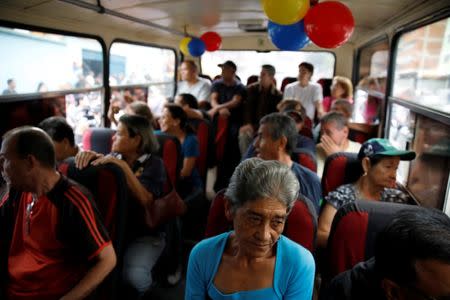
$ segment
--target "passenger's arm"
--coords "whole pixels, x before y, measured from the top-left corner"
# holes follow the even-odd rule
[[[291,254],[292,264],[289,266],[284,266],[287,268],[291,268],[290,276],[285,279],[288,279],[286,292],[283,296],[284,300],[312,299],[314,283],[315,273],[315,263],[314,259],[312,255],[308,250],[302,249],[302,251],[297,251],[300,253],[286,253],[285,255]]]
[[[317,100],[314,102],[317,113],[317,115],[319,119],[323,117],[324,116],[324,112],[322,102],[319,100]]]
[[[184,108],[184,112],[185,111],[188,118],[193,119],[203,119],[203,115],[200,110],[196,109],[188,108]]]
[[[219,96],[218,92],[212,92],[210,98],[211,96],[211,105],[213,108],[213,109],[218,106],[219,106]]]
[[[95,165],[99,165],[104,164],[111,163],[115,164],[121,168],[125,175],[128,187],[133,195],[138,201],[142,207],[146,207],[154,198],[153,194],[146,189],[141,183],[136,176],[130,167],[126,162],[115,157],[111,155],[108,155],[95,160],[90,164]]]
[[[200,90],[198,96],[198,102],[200,102],[204,101],[209,102],[210,98],[211,88],[210,84],[204,84]]]
[[[318,247],[322,248],[326,248],[331,227],[334,217],[337,211],[335,207],[334,207],[328,203],[326,203],[320,215],[318,224],[317,239],[317,243]]]
[[[185,157],[183,160],[183,166],[181,171],[180,172],[180,176],[183,178],[191,176],[193,169],[194,169],[197,157]]]
[[[205,259],[200,258],[200,254],[199,247],[194,247],[189,257],[186,279],[185,296],[185,300],[203,300],[207,299],[207,280],[206,276],[209,276],[205,272],[207,268],[201,264],[206,264]],[[217,255],[216,253],[212,255]]]
[[[96,259],[95,263],[89,270],[83,278],[79,281],[77,285],[61,298],[61,300],[73,300],[84,299],[91,294],[94,289],[100,284],[116,265],[116,256],[112,244],[108,244],[99,254]]]
[[[78,169],[82,169],[88,166],[90,162],[94,159],[97,159],[103,157],[103,154],[98,153],[93,151],[87,150],[85,151],[78,152],[76,156],[75,157],[75,164]]]
[[[225,108],[229,110],[230,109],[238,107],[241,103],[242,99],[242,96],[239,94],[235,94],[231,100],[227,102],[220,105],[220,109],[224,109]]]

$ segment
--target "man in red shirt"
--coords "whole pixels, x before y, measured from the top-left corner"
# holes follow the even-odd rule
[[[0,227],[2,231],[0,235],[0,289],[6,293],[6,299],[37,299],[84,299],[99,285],[115,266],[116,256],[108,235],[100,219],[99,214],[87,191],[55,170],[55,153],[52,141],[48,135],[40,129],[32,127],[19,127],[4,134],[0,155],[0,171],[10,191],[0,199]]]

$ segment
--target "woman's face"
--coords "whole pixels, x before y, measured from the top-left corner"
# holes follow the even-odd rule
[[[159,120],[160,127],[162,132],[169,132],[178,125],[179,122],[175,119],[172,116],[170,112],[167,108],[164,108],[163,113],[160,119]]]
[[[378,186],[386,188],[396,188],[396,178],[397,170],[399,165],[400,159],[399,157],[387,157],[382,159],[374,166],[370,166],[366,171],[368,176],[373,183]]]
[[[341,84],[334,80],[331,86],[331,94],[333,98],[337,99],[341,98],[345,91]]]
[[[138,152],[139,145],[140,141],[140,137],[138,134],[134,137],[129,136],[128,128],[123,123],[119,122],[116,133],[113,137],[112,152],[123,154]]]
[[[283,231],[285,222],[287,215],[287,208],[283,203],[276,199],[266,198],[253,201],[248,201],[241,207],[237,209],[234,215],[233,222],[237,241],[240,249],[245,255],[257,258],[271,256],[273,247],[278,240]]]

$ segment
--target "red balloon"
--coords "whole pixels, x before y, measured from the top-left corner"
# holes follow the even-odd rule
[[[221,46],[222,39],[221,39],[220,35],[215,32],[210,31],[205,33],[199,38],[205,43],[206,47],[206,50],[209,51],[214,51],[218,50]]]
[[[346,5],[336,1],[328,1],[319,3],[310,8],[304,19],[306,33],[313,43],[320,47],[327,48],[337,48],[346,42],[351,36],[354,30],[354,19],[352,13]]]

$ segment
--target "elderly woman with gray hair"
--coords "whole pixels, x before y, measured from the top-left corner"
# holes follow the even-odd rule
[[[242,162],[235,170],[226,193],[226,217],[233,221],[234,230],[202,241],[194,247],[190,255],[188,266],[185,299],[311,299],[312,295],[315,266],[313,258],[310,252],[281,234],[284,228],[285,221],[298,196],[299,184],[291,170],[277,161],[267,161],[257,158],[252,158]]]

